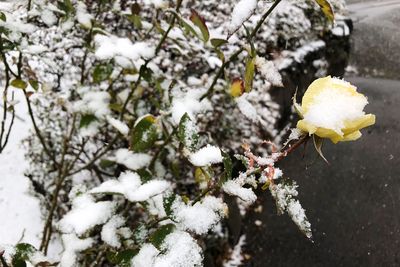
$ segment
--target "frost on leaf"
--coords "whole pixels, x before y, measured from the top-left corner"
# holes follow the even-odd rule
[[[224,211],[226,207],[222,200],[218,198],[211,196],[206,196],[205,198],[198,202],[193,205],[191,204],[185,204],[180,198],[176,199],[172,205],[172,210],[174,221],[178,222],[178,228],[194,232],[197,234],[204,234],[208,232],[211,228],[217,224],[224,215]]]
[[[311,226],[299,201],[293,198],[298,196],[297,185],[295,182],[289,183],[285,181],[279,184],[271,184],[269,187],[271,194],[275,200],[279,215],[282,214],[286,211],[293,221],[298,227],[308,238],[312,238]]]

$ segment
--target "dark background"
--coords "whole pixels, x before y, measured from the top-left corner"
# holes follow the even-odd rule
[[[363,136],[360,140],[333,145],[328,141],[323,145],[324,154],[329,161],[330,165],[318,158],[312,144],[308,144],[304,159],[302,148],[295,152],[282,161],[280,166],[286,176],[296,180],[299,185],[299,200],[305,209],[313,230],[313,242],[307,239],[297,228],[287,214],[277,216],[275,204],[268,191],[262,193],[259,204],[263,206],[262,212],[250,211],[243,223],[246,240],[245,252],[250,257],[243,266],[400,266],[400,122],[400,81],[400,52],[398,39],[400,35],[400,1],[348,1],[352,2],[363,2],[364,6],[350,5],[351,15],[354,21],[354,30],[352,38],[353,49],[350,61],[357,71],[347,75],[346,79],[358,87],[369,99],[370,104],[366,107],[366,112],[376,114],[377,121],[375,125],[362,131]],[[262,226],[255,226],[255,220],[261,220]],[[369,16],[365,18],[365,9],[372,10],[367,12]],[[395,31],[392,26],[397,23],[398,27]]]

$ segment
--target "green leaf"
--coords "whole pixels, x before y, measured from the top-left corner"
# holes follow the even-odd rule
[[[232,160],[228,153],[222,151],[223,160],[224,170],[224,176],[220,179],[219,184],[221,185],[225,182],[232,178],[232,174],[233,166]]]
[[[217,48],[227,43],[228,43],[228,41],[224,39],[214,38],[213,37],[210,41],[213,47],[216,48]]]
[[[101,65],[97,65],[94,70],[92,76],[94,83],[99,83],[105,80],[109,79],[110,75],[111,75],[113,70],[113,66],[110,64],[99,64]]]
[[[179,141],[187,148],[192,152],[196,150],[198,145],[199,137],[198,133],[197,128],[193,121],[192,121],[187,113],[185,113],[182,117],[179,124],[178,129],[178,133],[177,133]]]
[[[209,36],[209,31],[205,21],[203,17],[199,15],[196,11],[192,9],[191,12],[190,20],[199,28],[202,34],[203,40],[205,42],[207,42],[209,40],[210,34]]]
[[[157,129],[154,123],[155,123],[155,117],[151,115],[148,115],[144,117],[134,126],[131,137],[131,149],[137,152],[141,152],[146,150],[152,147],[158,137]]]
[[[80,122],[79,128],[83,128],[88,126],[88,125],[94,121],[98,120],[97,119],[93,114],[85,114],[83,115],[82,116]]]
[[[176,196],[175,194],[171,194],[170,196],[164,198],[163,201],[163,206],[167,216],[171,216],[173,211],[172,210],[172,205],[176,198]]]
[[[12,258],[12,266],[17,267],[26,267],[26,261],[37,251],[36,248],[29,244],[25,243],[20,243],[16,245],[15,249],[15,253],[13,257]]]
[[[71,1],[72,0],[64,0],[62,1],[58,1],[58,8],[62,10],[66,13],[67,17],[71,14],[75,13],[75,9]]]
[[[138,15],[132,14],[134,15],[128,15],[126,16],[129,21],[133,24],[136,29],[141,29],[142,27],[141,17]]]
[[[34,88],[35,91],[38,91],[39,87],[39,82],[36,80],[34,80],[30,79],[29,81],[29,85],[30,84],[32,88]]]
[[[152,70],[143,65],[142,65],[140,69],[140,74],[143,78],[145,80],[148,82],[151,82],[152,74],[153,73]]]
[[[6,15],[2,12],[0,12],[0,18],[2,21],[6,21]]]
[[[335,18],[334,17],[334,12],[332,7],[329,1],[327,0],[315,0],[316,2],[321,8],[323,12],[330,22],[333,23]]]
[[[329,164],[329,163],[325,157],[324,156],[322,150],[323,140],[324,139],[319,137],[314,134],[313,136],[313,140],[314,146],[317,152],[322,159],[328,164]]]
[[[145,169],[140,169],[135,171],[137,172],[137,173],[140,177],[142,183],[145,183],[153,179],[153,175],[148,171]]]
[[[106,169],[110,167],[115,165],[116,163],[113,161],[105,159],[101,159],[101,160],[99,164],[99,165],[102,169]]]
[[[167,225],[163,225],[159,228],[151,235],[149,239],[152,244],[157,248],[160,249],[162,243],[166,237],[168,235],[174,231],[175,227],[175,225],[173,224],[165,224]]]
[[[131,265],[131,261],[134,256],[137,255],[138,251],[139,250],[127,249],[125,250],[115,252],[109,251],[108,251],[106,255],[107,260],[112,264],[115,265],[122,267],[130,267]]]
[[[246,62],[245,79],[244,83],[245,85],[245,90],[246,92],[250,92],[252,88],[255,71],[255,59],[253,58],[248,58]]]
[[[22,90],[26,89],[27,85],[28,84],[24,81],[20,79],[15,79],[11,81],[10,84],[12,86],[20,89],[24,89]]]

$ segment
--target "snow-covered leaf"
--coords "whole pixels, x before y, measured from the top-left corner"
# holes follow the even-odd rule
[[[178,137],[180,142],[187,148],[191,151],[193,151],[197,149],[197,148],[199,137],[196,126],[187,113],[185,113],[182,117],[179,124],[178,131]]]
[[[154,143],[158,139],[157,129],[155,125],[155,117],[151,115],[147,115],[139,119],[139,120],[134,127],[131,137],[131,149],[137,152],[141,152],[146,150],[152,147]]]

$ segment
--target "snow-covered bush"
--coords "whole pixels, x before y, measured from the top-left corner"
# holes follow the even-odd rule
[[[35,248],[27,244],[20,244],[14,249],[6,247],[3,261],[49,264],[45,257],[52,243],[62,243],[63,250],[59,262],[59,266],[199,266],[203,264],[204,250],[211,239],[225,247],[229,233],[224,219],[229,216],[229,207],[224,200],[225,195],[235,196],[244,208],[256,201],[257,188],[269,189],[277,202],[278,211],[287,213],[306,236],[311,237],[311,228],[303,209],[297,199],[297,185],[283,176],[282,171],[273,166],[310,137],[306,133],[294,128],[285,144],[278,144],[286,132],[278,132],[275,127],[279,106],[269,96],[270,86],[283,87],[282,78],[275,63],[285,49],[293,50],[318,38],[330,29],[333,18],[332,8],[327,1],[295,0],[277,1],[237,0],[224,1],[110,0],[89,1],[65,0],[29,0],[3,4],[0,16],[0,47],[2,62],[5,115],[8,107],[12,115],[15,103],[7,93],[10,87],[19,88],[26,101],[33,126],[32,134],[25,142],[31,167],[26,172],[43,204],[44,224],[40,247]],[[9,133],[2,127],[0,142]],[[344,6],[335,4],[336,10],[339,14]],[[240,245],[231,252],[240,254]]]

